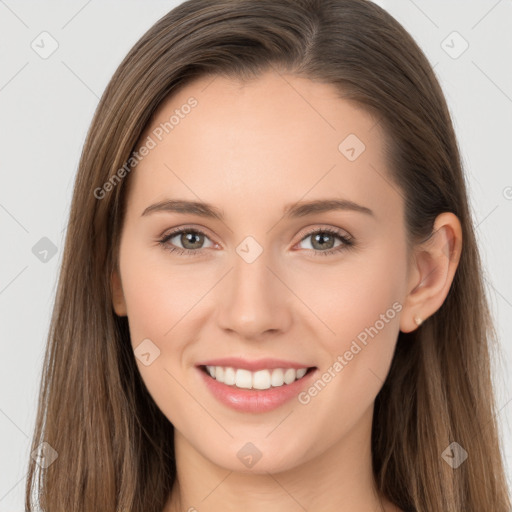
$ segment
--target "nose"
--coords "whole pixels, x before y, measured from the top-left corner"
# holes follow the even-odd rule
[[[268,258],[265,250],[259,257],[250,264],[236,254],[234,258],[233,268],[226,278],[224,285],[220,291],[219,307],[217,319],[219,328],[232,333],[237,333],[240,338],[255,340],[260,339],[271,332],[276,333],[286,331],[290,326],[292,316],[291,312],[292,298],[291,293],[277,276],[279,272]]]

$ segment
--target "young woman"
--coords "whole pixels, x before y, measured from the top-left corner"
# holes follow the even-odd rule
[[[103,95],[89,131],[78,170],[46,360],[33,448],[42,454],[30,463],[26,492],[26,508],[41,507],[45,511],[162,512],[193,511],[333,511],[506,512],[510,509],[497,429],[490,370],[490,343],[495,339],[482,282],[482,272],[455,134],[443,94],[426,57],[400,24],[378,6],[365,0],[223,0],[189,0],[168,13],[141,38],[119,67]]]

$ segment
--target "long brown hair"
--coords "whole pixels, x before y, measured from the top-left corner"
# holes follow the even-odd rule
[[[48,339],[32,450],[47,442],[59,457],[45,469],[30,460],[26,491],[26,507],[32,511],[34,502],[45,511],[162,512],[176,477],[172,425],[157,407],[141,380],[131,347],[127,318],[114,315],[109,277],[115,267],[130,172],[120,181],[118,171],[125,166],[159,103],[196,77],[209,74],[249,79],[270,68],[334,85],[346,100],[355,102],[378,118],[388,139],[388,167],[405,200],[407,237],[410,244],[429,237],[437,214],[451,211],[461,220],[463,239],[461,258],[450,290],[442,307],[413,333],[400,333],[390,372],[376,400],[372,437],[373,469],[378,488],[402,510],[424,512],[509,512],[510,504],[500,449],[491,376],[490,344],[497,341],[486,299],[481,265],[456,138],[443,92],[425,55],[401,25],[383,9],[366,0],[187,0],[160,19],[134,46],[118,68],[101,98],[84,146],[76,178],[62,264]],[[468,459],[455,470],[444,461],[441,453],[455,440],[469,453]],[[109,182],[115,184],[100,196],[94,192]]]

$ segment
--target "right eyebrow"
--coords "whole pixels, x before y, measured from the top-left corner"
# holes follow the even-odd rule
[[[144,216],[154,212],[160,212],[162,211],[179,213],[190,214],[221,220],[223,220],[224,216],[223,212],[214,206],[207,203],[183,200],[164,200],[146,207],[141,216]]]

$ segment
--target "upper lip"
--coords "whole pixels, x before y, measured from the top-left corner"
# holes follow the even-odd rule
[[[251,371],[256,371],[265,369],[286,368],[300,369],[301,368],[308,368],[312,367],[311,365],[271,358],[266,358],[255,360],[248,360],[237,357],[229,357],[225,358],[212,359],[198,363],[197,366],[212,366],[231,367],[239,369],[245,369]]]

